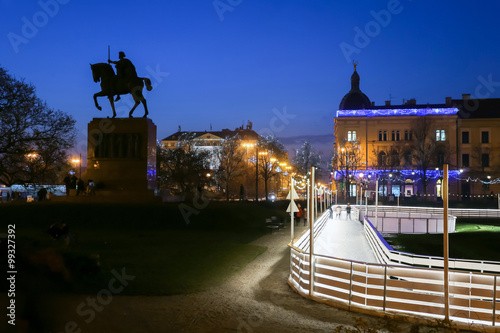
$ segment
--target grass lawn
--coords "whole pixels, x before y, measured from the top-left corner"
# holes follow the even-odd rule
[[[84,203],[35,203],[5,204],[0,206],[3,233],[7,231],[7,224],[16,223],[16,244],[19,272],[34,272],[35,276],[42,275],[50,281],[47,285],[62,292],[85,293],[95,293],[108,286],[108,282],[113,278],[112,269],[121,272],[124,267],[127,275],[135,277],[124,290],[122,294],[135,295],[166,295],[190,293],[223,283],[226,279],[260,255],[267,249],[249,243],[268,232],[264,225],[265,218],[275,215],[282,219],[286,216],[285,209],[278,203],[229,203],[211,202],[204,208],[197,209],[188,203],[180,207],[192,213],[187,221],[182,215],[179,204],[162,204],[158,203],[144,204],[118,203],[106,204]],[[51,223],[69,222],[71,232],[77,241],[66,248],[62,242],[52,240],[46,232]],[[62,279],[61,268],[54,264],[60,257],[71,274],[69,280]],[[1,290],[6,290],[4,283]],[[5,259],[0,265],[5,265]],[[96,266],[98,260],[101,266]]]
[[[450,258],[500,261],[500,219],[469,219],[461,218],[457,219],[456,232],[449,234],[449,254]],[[399,251],[424,255],[439,256],[443,256],[443,234],[400,234],[386,239],[393,246],[397,246]]]

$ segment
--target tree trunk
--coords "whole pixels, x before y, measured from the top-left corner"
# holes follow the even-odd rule
[[[268,192],[267,179],[264,179],[265,191],[266,202],[268,199]]]

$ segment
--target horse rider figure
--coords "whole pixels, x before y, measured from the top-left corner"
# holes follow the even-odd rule
[[[119,59],[121,59],[117,61],[113,61],[109,59],[108,58],[108,63],[112,63],[115,64],[116,69],[117,73],[117,79],[120,80],[127,80],[134,79],[138,77],[135,67],[131,61],[128,59],[124,57],[126,57],[124,52],[120,50],[119,55]],[[115,101],[119,101],[120,100],[120,96],[119,94],[115,100]]]

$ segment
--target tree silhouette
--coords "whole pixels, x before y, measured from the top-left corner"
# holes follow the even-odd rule
[[[279,168],[281,162],[289,161],[283,144],[279,142],[277,138],[273,136],[269,136],[267,137],[259,137],[258,143],[257,143],[259,151],[258,162],[259,173],[264,180],[265,194],[266,200],[268,200],[268,181],[286,170]]]
[[[306,175],[309,171],[312,166],[316,167],[320,166],[322,161],[321,156],[317,153],[312,145],[309,141],[305,141],[301,148],[297,149],[295,156],[292,161],[293,166],[299,174]]]
[[[343,138],[335,145],[333,155],[332,161],[334,170],[336,170],[339,176],[344,179],[344,186],[345,196],[346,200],[349,200],[350,192],[349,186],[351,181],[351,177],[361,165],[362,157],[360,149],[360,144],[358,140],[354,141],[349,141],[345,138]]]
[[[445,163],[449,155],[449,146],[446,142],[438,141],[437,142],[432,119],[427,116],[420,116],[413,123],[412,129],[413,135],[413,141],[407,144],[406,149],[406,153],[411,155],[417,169],[417,173],[420,177],[422,184],[425,198],[427,198],[427,187],[431,179],[429,171],[438,167],[442,167],[442,164]]]
[[[208,171],[209,153],[196,147],[196,143],[188,133],[179,140],[176,149],[167,149],[160,145],[157,148],[157,178],[159,189],[168,189],[173,192],[182,194],[186,196],[191,196],[195,191],[198,186],[203,186],[206,181],[206,175]]]
[[[75,119],[61,111],[54,111],[36,96],[35,87],[9,75],[5,69],[0,66],[0,182],[8,186],[15,184],[38,183],[56,183],[61,175],[61,170],[68,162],[69,155],[67,151],[73,147],[75,140]]]
[[[232,137],[225,138],[221,146],[217,147],[216,153],[216,157],[218,164],[217,178],[224,184],[225,190],[226,200],[229,201],[230,195],[229,187],[234,179],[244,172],[244,163],[245,151],[240,147],[241,141],[238,134]]]

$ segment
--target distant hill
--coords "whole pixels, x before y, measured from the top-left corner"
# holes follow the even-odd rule
[[[322,135],[305,135],[290,137],[280,137],[278,138],[281,143],[283,143],[289,154],[291,160],[295,155],[295,150],[299,148],[303,145],[305,141],[309,141],[317,152],[321,154],[324,159],[329,160],[331,159],[333,147],[334,138],[333,134],[326,134]]]

